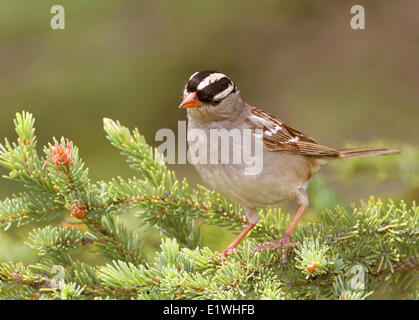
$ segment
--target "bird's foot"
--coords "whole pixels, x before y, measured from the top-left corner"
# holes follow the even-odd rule
[[[225,263],[225,258],[229,255],[233,254],[236,250],[237,249],[229,247],[227,248],[221,252],[221,263],[224,267]]]
[[[282,255],[283,263],[287,265],[286,248],[289,246],[295,247],[298,244],[289,240],[290,236],[290,235],[286,234],[285,233],[279,241],[267,242],[265,242],[260,245],[259,245],[254,249],[253,254],[262,250],[272,250],[276,249],[280,247],[282,248]]]

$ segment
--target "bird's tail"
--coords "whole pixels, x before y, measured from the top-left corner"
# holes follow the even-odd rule
[[[351,149],[346,149],[338,150],[339,154],[339,158],[359,157],[363,156],[378,155],[388,155],[400,153],[400,150],[387,148],[355,148]]]

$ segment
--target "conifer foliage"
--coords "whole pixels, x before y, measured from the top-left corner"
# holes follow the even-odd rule
[[[298,243],[296,248],[288,251],[290,258],[286,267],[282,264],[279,251],[252,253],[258,243],[278,239],[288,225],[290,217],[279,209],[260,211],[261,220],[234,254],[228,257],[225,265],[221,266],[220,253],[209,249],[201,238],[200,227],[203,223],[213,224],[239,232],[247,221],[240,206],[203,187],[193,191],[186,180],[179,181],[174,172],[167,168],[161,155],[148,145],[137,129],[131,131],[116,121],[104,118],[104,129],[111,144],[116,147],[137,174],[130,179],[115,178],[107,182],[92,182],[76,145],[66,138],[55,139],[43,149],[43,155],[38,154],[33,115],[25,112],[17,114],[14,122],[18,138],[16,142],[5,141],[0,147],[0,165],[9,170],[6,178],[23,183],[27,191],[0,201],[0,226],[4,231],[25,225],[34,225],[26,243],[41,256],[38,262],[27,266],[18,261],[0,263],[0,299],[320,299],[365,299],[380,288],[392,289],[400,288],[411,298],[417,297],[417,283],[419,264],[419,209],[415,203],[384,201],[371,197],[369,201],[349,210],[341,207],[322,211],[317,221],[297,226],[292,239]],[[132,209],[136,210],[140,221],[159,230],[162,238],[160,250],[153,259],[144,254],[141,233],[127,227],[119,216]],[[100,265],[90,265],[73,254],[74,248],[91,247],[107,261]],[[69,214],[78,219],[81,228],[58,225],[52,220]]]

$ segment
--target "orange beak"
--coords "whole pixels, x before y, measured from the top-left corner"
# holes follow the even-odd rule
[[[196,108],[198,107],[200,102],[198,99],[196,92],[191,92],[193,93],[188,93],[184,98],[182,102],[178,107],[183,109],[186,108]]]

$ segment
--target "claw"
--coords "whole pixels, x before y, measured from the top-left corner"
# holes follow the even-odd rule
[[[293,242],[289,240],[290,236],[284,234],[281,240],[272,242],[265,242],[255,248],[253,252],[253,256],[256,252],[258,252],[262,250],[272,250],[276,249],[279,247],[283,248],[282,249],[282,257],[284,265],[287,264],[286,249],[289,246],[295,247],[298,244],[295,242]]]
[[[225,257],[227,257],[229,255],[233,254],[236,250],[237,249],[233,248],[228,247],[228,248],[222,251],[221,254],[221,263],[224,267],[225,263]]]

